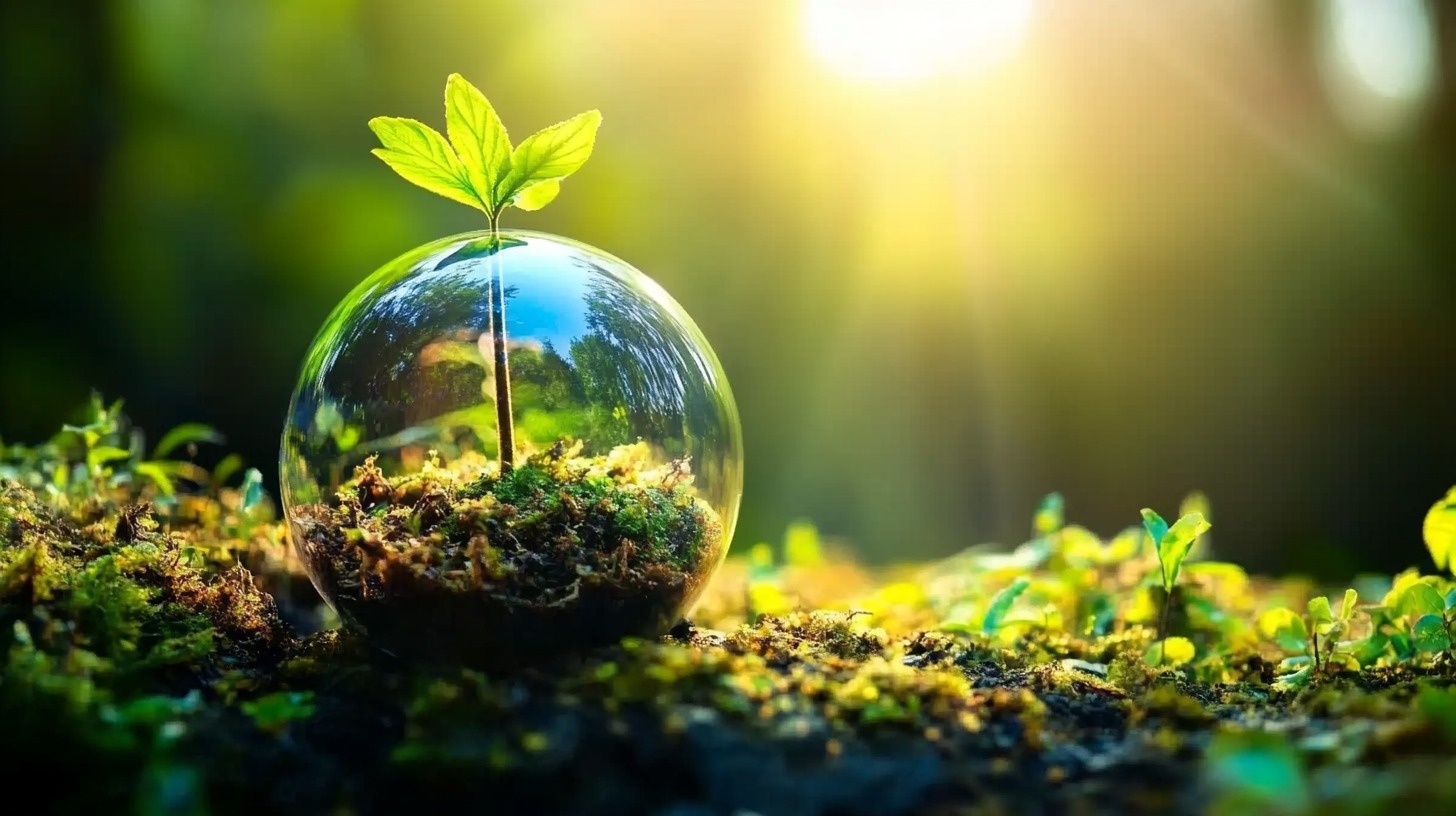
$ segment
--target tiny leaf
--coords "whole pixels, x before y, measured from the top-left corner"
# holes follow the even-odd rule
[[[1424,652],[1436,652],[1443,651],[1449,648],[1451,644],[1443,618],[1437,614],[1425,614],[1416,621],[1412,631],[1413,643],[1416,650]]]
[[[197,443],[220,444],[225,442],[224,436],[210,426],[202,423],[186,423],[175,427],[165,434],[155,448],[152,454],[152,459],[160,459],[165,457],[177,448]]]
[[[379,138],[384,147],[371,151],[403,178],[425,189],[460,203],[488,212],[486,200],[472,187],[467,170],[444,137],[430,127],[412,119],[392,117],[377,117],[369,121],[369,125]]]
[[[1352,617],[1357,607],[1359,599],[1358,593],[1355,589],[1351,588],[1346,590],[1343,598],[1340,615],[1341,621],[1349,621]]]
[[[982,628],[983,634],[990,635],[995,633],[999,629],[1003,619],[1015,601],[1030,586],[1030,579],[1025,576],[1019,576],[1010,584],[1001,590],[993,597],[989,607],[983,619]]]
[[[1328,597],[1324,596],[1318,596],[1313,598],[1308,602],[1307,607],[1311,620],[1316,624],[1328,624],[1334,622],[1334,617]]]
[[[1400,598],[1399,608],[1402,614],[1409,615],[1439,614],[1445,610],[1445,600],[1429,583],[1420,582],[1409,585]]]
[[[1201,514],[1193,513],[1180,518],[1167,531],[1158,545],[1157,551],[1162,571],[1164,589],[1171,593],[1176,583],[1182,563],[1198,537],[1212,527]]]
[[[1178,666],[1190,661],[1196,656],[1196,649],[1193,643],[1186,638],[1174,636],[1155,643],[1148,649],[1145,655],[1145,660],[1149,665],[1158,666]]]
[[[1308,631],[1305,622],[1297,613],[1287,608],[1280,607],[1265,611],[1258,619],[1258,630],[1265,639],[1274,642],[1287,652],[1303,652],[1308,646]]]
[[[593,110],[548,127],[527,138],[513,150],[511,158],[511,171],[505,182],[496,191],[501,199],[511,199],[526,186],[538,182],[563,178],[577,171],[591,155],[602,114]]]
[[[1145,507],[1141,512],[1144,527],[1151,538],[1155,552],[1169,528],[1167,524],[1157,513]]]
[[[1060,493],[1053,492],[1043,498],[1034,516],[1033,525],[1034,534],[1038,536],[1048,536],[1060,530],[1064,524],[1064,499]]]
[[[448,77],[445,95],[446,121],[449,140],[465,169],[469,183],[492,212],[498,212],[505,203],[496,198],[495,192],[510,173],[512,150],[507,131],[495,111],[481,91],[456,72]]]
[[[536,211],[550,203],[558,194],[560,190],[560,181],[555,179],[534,183],[522,189],[512,198],[510,203],[514,206],[525,211]]]
[[[1449,568],[1456,574],[1456,558],[1452,558],[1456,551],[1456,487],[1452,487],[1445,497],[1432,506],[1425,518],[1423,526],[1423,534],[1426,545],[1437,567],[1441,569]]]

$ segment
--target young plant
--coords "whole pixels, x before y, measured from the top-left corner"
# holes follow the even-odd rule
[[[384,147],[371,151],[402,177],[427,190],[481,211],[487,217],[492,245],[499,250],[499,219],[508,206],[534,212],[552,201],[559,192],[561,180],[580,169],[591,154],[602,115],[596,110],[588,111],[537,132],[513,147],[503,124],[483,94],[457,73],[447,79],[445,98],[447,138],[416,119],[377,116],[368,123]],[[514,466],[514,423],[512,414],[505,320],[505,294],[498,260],[493,253],[490,283],[490,315],[501,472],[508,473]]]
[[[1423,528],[1423,535],[1425,543],[1437,568],[1443,570],[1449,569],[1456,576],[1456,487],[1452,487],[1445,497],[1432,506],[1424,519]]]
[[[1339,636],[1349,631],[1350,624],[1358,603],[1358,593],[1353,589],[1347,589],[1342,600],[1339,615],[1334,614],[1329,598],[1325,596],[1313,597],[1307,604],[1310,640],[1309,647],[1315,673],[1321,672],[1321,659],[1323,655],[1326,667],[1332,663],[1340,646]],[[1354,662],[1354,668],[1358,668],[1358,660],[1344,652],[1346,666]]]
[[[1144,526],[1153,541],[1159,563],[1161,584],[1164,590],[1164,599],[1159,621],[1158,638],[1161,642],[1167,638],[1168,617],[1172,601],[1172,595],[1183,563],[1197,539],[1212,527],[1200,513],[1190,513],[1179,518],[1171,527],[1153,510],[1144,507],[1141,511]]]

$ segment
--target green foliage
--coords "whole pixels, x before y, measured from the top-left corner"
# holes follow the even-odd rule
[[[48,441],[38,446],[0,446],[0,479],[12,479],[61,503],[76,503],[86,497],[136,485],[150,485],[158,501],[171,501],[183,483],[195,486],[221,486],[218,479],[189,459],[169,458],[178,453],[193,454],[198,444],[219,444],[224,438],[209,426],[192,422],[171,429],[153,449],[150,457],[144,456],[143,434],[130,426],[122,411],[123,401],[106,402],[94,392],[84,407],[80,423],[66,425]]]
[[[1181,517],[1170,527],[1151,509],[1145,508],[1141,511],[1145,527],[1154,542],[1159,561],[1163,588],[1170,594],[1177,582],[1178,575],[1183,563],[1198,537],[1209,530],[1211,526],[1200,514],[1194,513]]]
[[[295,722],[309,719],[316,710],[313,693],[306,691],[275,692],[251,701],[244,702],[240,707],[243,713],[252,719],[261,730],[274,734],[282,734],[289,725]]]
[[[1144,656],[1144,660],[1148,665],[1157,666],[1175,667],[1193,661],[1196,655],[1196,647],[1188,638],[1174,636],[1155,642],[1149,647]]]
[[[432,128],[412,119],[379,116],[368,123],[384,147],[371,151],[405,179],[434,193],[483,211],[494,226],[505,208],[512,206],[528,211],[541,209],[558,195],[560,180],[580,170],[592,151],[602,115],[597,111],[588,111],[534,133],[512,149],[507,130],[484,95],[457,73],[447,79],[445,102],[448,140]]]
[[[1423,535],[1425,543],[1437,568],[1450,570],[1456,575],[1456,538],[1456,487],[1452,487],[1446,496],[1431,507],[1423,522]]]
[[[1002,625],[1004,619],[1014,603],[1027,589],[1031,584],[1031,579],[1025,576],[1018,576],[1009,585],[998,592],[992,599],[983,619],[982,628],[983,633],[989,635],[996,633]]]

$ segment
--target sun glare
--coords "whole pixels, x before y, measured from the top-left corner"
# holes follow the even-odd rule
[[[804,0],[804,32],[814,53],[837,72],[852,78],[897,82],[925,79],[937,76],[974,73],[992,68],[1013,55],[1025,37],[1032,12],[1032,0]]]

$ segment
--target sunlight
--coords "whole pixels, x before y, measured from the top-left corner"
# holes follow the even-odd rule
[[[1326,80],[1339,110],[1349,124],[1365,131],[1399,131],[1423,105],[1434,86],[1436,69],[1436,47],[1430,9],[1423,0],[1331,0],[1327,7],[1324,48]]]
[[[1032,12],[1032,0],[976,0],[970,3],[953,0],[806,0],[804,8],[805,34],[814,53],[836,71],[848,77],[882,81],[914,81],[944,75],[980,72],[994,67],[1013,55],[1025,37]]]

